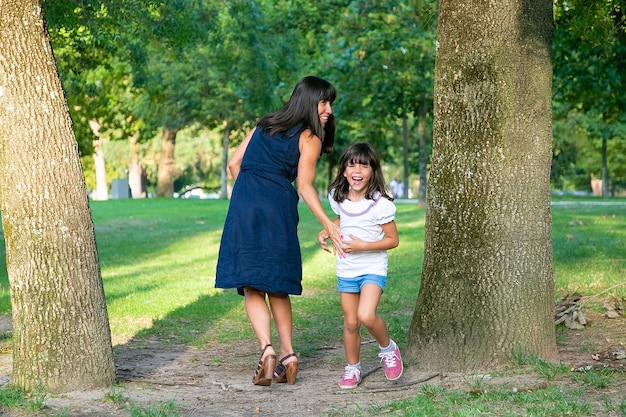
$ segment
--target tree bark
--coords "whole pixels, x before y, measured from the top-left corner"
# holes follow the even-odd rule
[[[454,371],[483,370],[507,363],[514,353],[554,360],[556,354],[551,246],[551,222],[549,180],[551,157],[551,74],[552,4],[550,0],[531,2],[520,0],[487,3],[458,0],[443,0],[439,3],[438,48],[435,72],[434,138],[427,197],[428,203],[425,230],[425,250],[421,286],[408,337],[407,357],[417,362],[419,368]]]
[[[173,180],[175,157],[175,146],[177,130],[164,127],[162,134],[160,156],[158,167],[157,184],[157,197],[173,197],[174,189],[174,178]]]
[[[13,364],[12,385],[29,390],[42,389],[53,393],[111,386],[115,378],[110,332],[95,240],[95,235],[76,139],[74,135],[67,105],[57,72],[39,0],[10,0],[0,2],[0,110],[0,182],[2,221],[6,243],[7,268],[11,291],[13,330]]]

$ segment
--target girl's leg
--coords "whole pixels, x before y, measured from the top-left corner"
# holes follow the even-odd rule
[[[344,330],[343,334],[344,338],[344,346],[347,363],[350,365],[358,364],[360,360],[360,326],[361,324],[358,318],[358,313],[360,294],[358,293],[352,293],[340,292],[340,298],[344,319]]]
[[[265,349],[262,358],[264,358],[268,355],[275,355],[275,352],[272,346],[266,348],[267,344],[271,344],[271,333],[270,324],[271,322],[270,311],[265,299],[265,292],[249,287],[244,287],[245,307],[247,315],[262,349]]]
[[[358,313],[359,319],[377,341],[381,350],[378,355],[381,359],[386,377],[390,380],[396,380],[401,377],[403,370],[403,365],[399,349],[391,340],[389,336],[386,324],[376,313],[377,307],[383,290],[378,286],[374,284],[366,284],[362,286],[361,295],[361,300]]]
[[[377,316],[376,312],[382,292],[382,289],[378,286],[374,284],[366,284],[362,287],[360,299],[358,306],[358,321],[365,326],[381,347],[387,347],[391,343],[386,324],[382,318]]]
[[[280,341],[280,354],[279,358],[283,358],[287,355],[294,352],[292,344],[292,309],[289,295],[283,294],[268,294],[270,306]],[[284,365],[297,361],[297,357],[293,356],[285,360]]]

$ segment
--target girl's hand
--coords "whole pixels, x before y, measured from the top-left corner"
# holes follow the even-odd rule
[[[355,253],[364,250],[366,250],[366,246],[368,242],[366,242],[355,236],[350,233],[349,237],[343,236],[342,243],[342,247],[345,253]]]
[[[332,252],[328,245],[327,240],[328,238],[329,240],[329,235],[327,231],[323,230],[318,233],[318,242],[323,250],[330,253]]]

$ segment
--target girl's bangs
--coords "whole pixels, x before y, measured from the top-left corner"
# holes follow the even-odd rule
[[[369,155],[363,154],[355,154],[347,161],[351,164],[370,165],[371,165],[371,159]]]

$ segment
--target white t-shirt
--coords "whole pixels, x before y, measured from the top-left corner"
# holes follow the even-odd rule
[[[364,241],[371,242],[381,240],[384,236],[381,225],[391,222],[395,217],[396,207],[392,202],[377,193],[373,200],[367,199],[355,202],[346,199],[338,204],[332,197],[334,190],[329,193],[329,199],[331,210],[340,217],[340,227],[344,240],[350,240],[349,235],[353,235]],[[388,257],[386,249],[345,254],[345,258],[337,258],[336,271],[337,277],[350,278],[368,274],[387,276]]]

